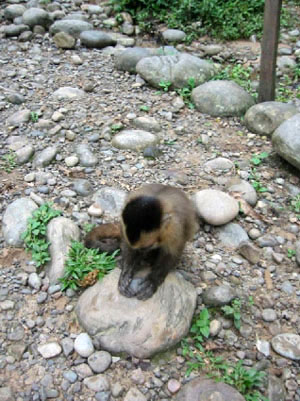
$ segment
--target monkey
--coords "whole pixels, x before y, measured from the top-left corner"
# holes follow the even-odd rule
[[[121,223],[117,226],[120,231],[120,244],[122,256],[121,267],[121,272],[118,285],[119,292],[126,297],[135,297],[140,300],[145,300],[151,297],[163,282],[170,271],[175,267],[183,252],[186,242],[192,239],[198,226],[195,208],[191,200],[178,188],[160,184],[147,184],[127,196],[121,215]],[[89,233],[85,242],[87,246],[97,248],[106,234],[100,227],[105,227],[116,234],[109,224],[97,227]],[[150,266],[150,271],[147,276],[139,281],[137,286],[133,284],[135,273],[145,266]]]

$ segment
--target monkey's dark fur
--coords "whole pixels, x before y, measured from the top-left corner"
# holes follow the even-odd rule
[[[121,216],[121,226],[117,224],[108,224],[97,227],[89,233],[85,240],[86,246],[103,250],[103,239],[117,239],[121,237],[122,263],[122,270],[119,281],[119,292],[128,297],[136,297],[142,300],[150,298],[164,280],[170,270],[175,267],[181,256],[186,242],[192,239],[197,227],[197,219],[193,204],[181,190],[176,188],[159,184],[150,184],[144,186],[128,195]],[[150,266],[150,273],[142,280],[137,289],[133,289],[132,283],[135,273],[146,265]]]

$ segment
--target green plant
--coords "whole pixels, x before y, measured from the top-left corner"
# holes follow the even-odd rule
[[[85,223],[83,226],[83,230],[85,233],[89,233],[96,225],[97,224],[91,223]]]
[[[76,290],[79,285],[79,281],[83,280],[86,275],[92,272],[96,271],[98,280],[102,278],[115,267],[116,262],[115,257],[119,251],[117,250],[111,255],[104,253],[99,253],[97,249],[87,249],[81,242],[72,241],[71,245],[65,265],[65,271],[64,275],[60,280],[62,286],[62,290],[69,288]]]
[[[36,112],[31,112],[30,114],[30,118],[32,122],[36,123],[38,121],[39,117],[38,113]]]
[[[240,64],[235,64],[237,65],[229,65],[212,77],[212,80],[231,80],[235,82],[253,95],[255,96],[257,95],[253,89],[252,86],[251,80],[251,76],[253,72],[251,67],[245,67]]]
[[[170,146],[174,145],[176,143],[177,139],[171,139],[169,140],[164,140],[164,144]]]
[[[43,265],[50,260],[50,256],[48,250],[50,244],[46,239],[47,225],[51,219],[60,215],[61,215],[61,211],[52,208],[50,203],[45,203],[33,212],[32,217],[28,220],[27,227],[26,231],[23,233],[22,238],[24,240],[26,251],[31,251],[33,259],[38,267]]]
[[[165,81],[163,80],[159,82],[159,87],[161,87],[164,92],[165,90],[165,92],[169,91],[170,88],[172,84],[170,81]]]
[[[16,155],[11,149],[8,153],[2,156],[1,164],[1,168],[7,172],[8,173],[10,173],[16,166],[17,165],[16,160]]]
[[[252,368],[251,369],[247,369],[242,366],[243,362],[239,361],[236,365],[228,365],[224,364],[219,367],[221,373],[221,377],[216,377],[217,381],[221,381],[233,386],[245,397],[246,401],[267,401],[267,399],[256,389],[262,386],[265,373]]]
[[[266,152],[261,152],[263,153],[253,155],[250,161],[253,165],[258,166],[270,155]]]
[[[200,313],[198,317],[195,320],[191,327],[190,331],[192,335],[193,340],[197,342],[202,343],[204,339],[204,338],[208,339],[210,332],[210,316],[209,312],[207,308],[204,308]]]
[[[184,29],[187,35],[186,41],[192,40],[196,35],[203,34],[207,34],[224,39],[236,39],[242,37],[249,37],[253,34],[260,34],[262,30],[262,26],[264,5],[264,0],[253,0],[250,2],[239,0],[228,0],[225,2],[221,0],[182,0],[178,1],[172,0],[110,0],[116,12],[126,11],[130,13],[142,29],[154,32],[157,24],[161,22],[167,23],[170,28],[177,28]]]
[[[288,248],[287,250],[287,254],[288,258],[291,258],[296,255],[296,251],[294,249]]]
[[[148,112],[150,109],[150,107],[146,105],[141,105],[140,108],[141,112],[142,111]]]
[[[291,199],[290,204],[291,202],[291,207],[294,212],[298,214],[298,216],[296,217],[300,218],[300,194],[297,195]]]
[[[114,123],[116,124],[112,124],[110,128],[111,132],[112,135],[116,134],[118,131],[122,130],[123,126],[123,124],[121,123]]]
[[[256,191],[260,193],[263,193],[268,191],[269,190],[265,187],[263,185],[260,181],[260,179],[259,175],[256,170],[256,168],[252,168],[250,172],[250,176],[249,177],[251,184]]]
[[[187,86],[184,87],[176,90],[176,91],[182,98],[184,102],[190,109],[194,109],[195,107],[195,106],[191,100],[191,95],[192,91],[195,87],[195,79],[192,77],[188,79],[188,81]]]
[[[231,305],[226,305],[221,308],[225,315],[233,319],[234,323],[234,326],[239,330],[241,326],[241,301],[238,299],[234,299],[231,303]]]

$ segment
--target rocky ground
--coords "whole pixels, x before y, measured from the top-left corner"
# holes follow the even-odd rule
[[[56,46],[51,35],[40,28],[25,38],[4,34],[7,23],[4,17],[0,32],[0,155],[5,156],[16,150],[19,163],[15,166],[10,156],[2,161],[0,205],[2,215],[9,204],[22,197],[29,197],[38,204],[51,201],[79,226],[83,234],[84,224],[106,222],[113,218],[108,214],[99,217],[90,209],[93,193],[106,186],[129,191],[147,182],[157,182],[178,186],[190,195],[204,189],[216,189],[225,191],[241,179],[256,185],[257,194],[252,195],[252,207],[244,208],[227,231],[203,222],[193,243],[187,246],[180,268],[195,286],[198,294],[197,312],[210,303],[203,295],[211,287],[229,284],[243,301],[241,330],[235,330],[231,321],[216,313],[216,319],[221,325],[212,341],[217,345],[215,353],[230,361],[244,360],[244,365],[266,370],[270,377],[268,394],[270,401],[300,401],[300,395],[300,319],[299,228],[298,210],[291,201],[300,193],[299,173],[273,151],[270,137],[255,134],[247,130],[240,117],[213,117],[185,107],[175,91],[157,91],[146,84],[140,77],[115,69],[114,58],[123,46],[132,43],[132,37],[118,36],[116,48],[89,49],[77,43],[74,49],[62,50]],[[10,248],[1,236],[0,278],[0,400],[35,401],[51,398],[59,400],[168,400],[190,379],[185,377],[186,365],[180,347],[157,358],[147,360],[92,351],[93,357],[88,359],[73,342],[82,331],[76,320],[74,309],[78,299],[78,294],[60,292],[59,286],[50,285],[44,271],[38,272],[37,281],[31,281],[36,268],[22,248]],[[148,131],[159,131],[160,144],[147,150],[150,154],[112,147],[111,140],[120,128],[133,129],[142,127]],[[214,61],[234,59],[240,63],[258,65],[259,45],[252,42],[222,43]],[[280,355],[269,346],[275,336],[282,333],[296,334],[291,352]],[[207,57],[212,42],[205,38],[185,47],[190,53]],[[65,13],[81,11],[88,15],[88,5],[82,2],[60,1],[60,9]],[[293,36],[283,32],[281,48],[294,50],[296,40],[300,40],[299,26],[295,26]],[[63,87],[77,88],[80,98],[53,97],[54,92]],[[235,248],[243,236],[251,242],[256,257]],[[269,156],[254,166],[251,157],[266,151]],[[156,43],[138,39],[140,46],[156,47]],[[91,19],[101,27],[101,17],[93,14]],[[12,2],[1,2],[1,13]],[[283,342],[283,348],[289,348],[287,337]]]

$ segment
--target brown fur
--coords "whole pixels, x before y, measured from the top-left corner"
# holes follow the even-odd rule
[[[120,248],[121,228],[119,223],[109,223],[103,224],[98,226],[93,229],[87,234],[85,238],[84,243],[87,248],[94,248],[98,249],[102,252],[106,252],[111,253]]]

